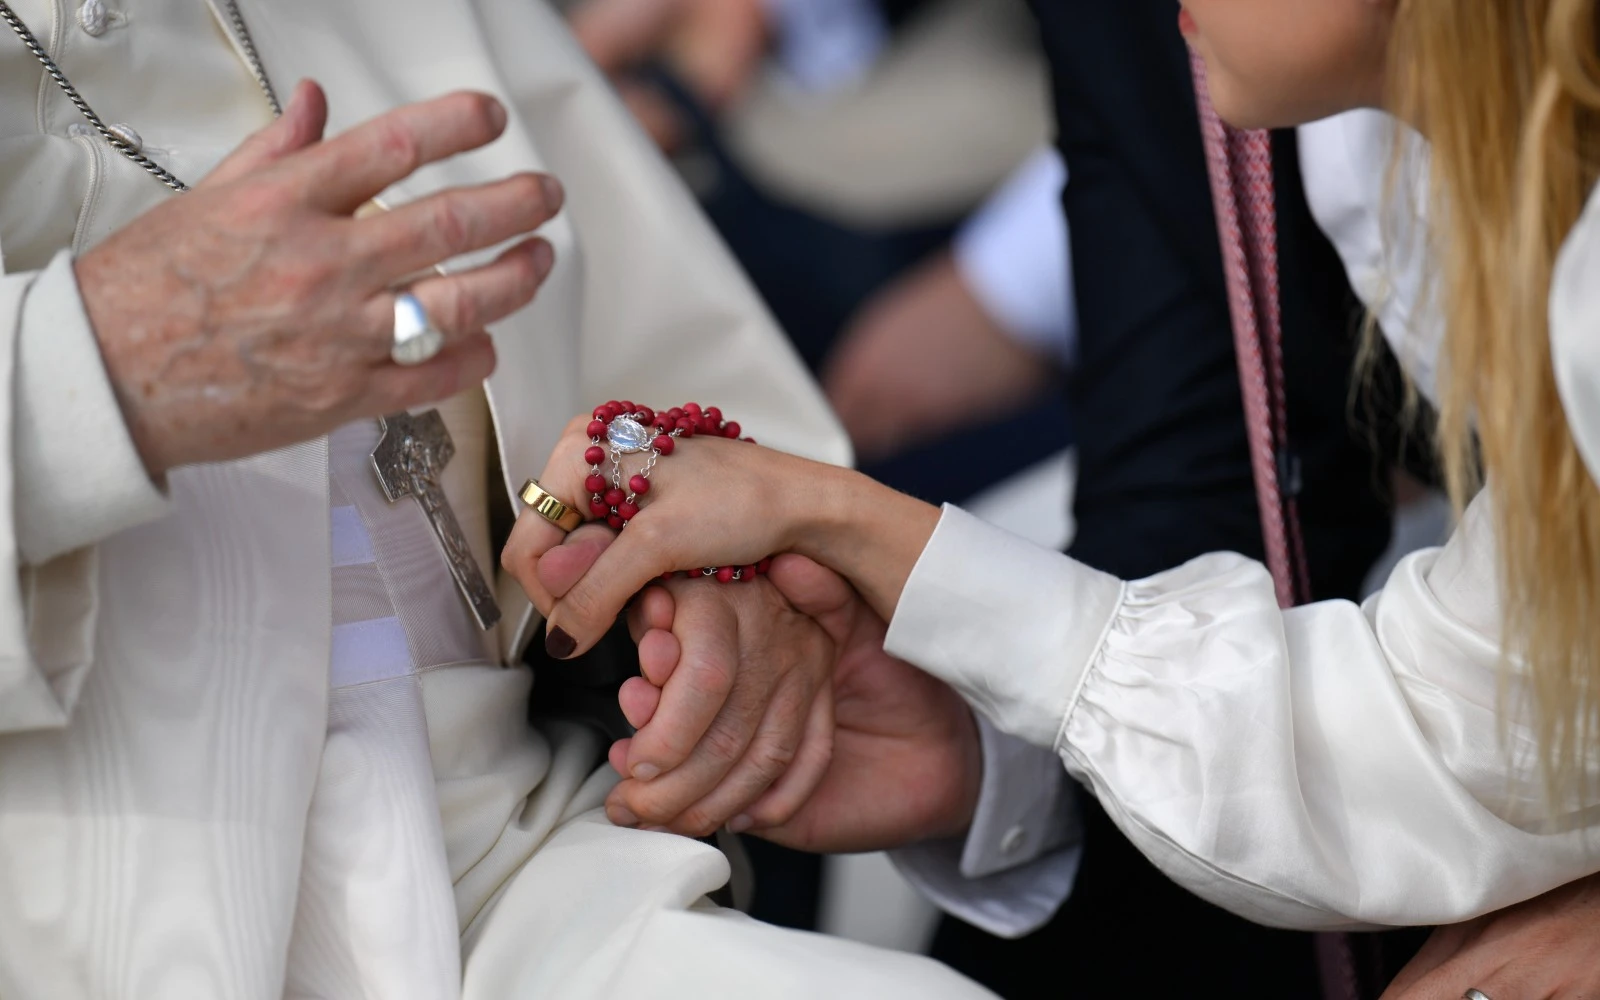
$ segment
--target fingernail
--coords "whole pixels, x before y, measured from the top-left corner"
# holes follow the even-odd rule
[[[634,778],[641,781],[649,781],[657,777],[660,773],[660,769],[655,764],[643,763],[634,768],[632,773]]]
[[[576,641],[561,628],[557,627],[549,630],[546,637],[545,644],[547,653],[554,658],[563,660],[571,657],[576,648]]]
[[[533,240],[529,252],[531,261],[540,280],[547,276],[553,268],[554,260],[553,249],[549,243],[541,239]]]
[[[548,174],[543,174],[540,178],[547,207],[553,212],[557,211],[564,203],[564,188],[557,178]]]
[[[487,111],[493,129],[497,132],[503,130],[507,123],[507,112],[502,102],[491,97]]]
[[[742,814],[728,821],[726,825],[729,832],[736,834],[742,833],[752,828],[754,824],[750,816]]]
[[[614,825],[626,827],[633,827],[638,825],[639,821],[638,817],[629,810],[621,806],[611,806],[606,809],[608,817]]]

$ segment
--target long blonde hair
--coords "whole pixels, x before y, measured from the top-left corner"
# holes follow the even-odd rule
[[[1479,469],[1486,471],[1498,536],[1506,654],[1525,674],[1547,787],[1558,800],[1581,790],[1587,762],[1600,746],[1600,492],[1578,454],[1557,392],[1549,345],[1548,300],[1555,260],[1600,173],[1600,53],[1595,0],[1398,0],[1389,82],[1399,115],[1422,126],[1432,145],[1431,216],[1435,221],[1438,300],[1444,304],[1447,328],[1440,373],[1439,437],[1448,485],[1460,505],[1479,487]]]

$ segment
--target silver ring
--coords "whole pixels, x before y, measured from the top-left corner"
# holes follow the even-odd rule
[[[437,355],[446,343],[444,334],[432,325],[420,301],[412,293],[403,291],[396,294],[394,306],[394,319],[393,340],[390,355],[395,363],[402,366],[413,366],[423,364]]]
[[[1463,1000],[1492,1000],[1485,993],[1475,988],[1468,988],[1463,995]]]

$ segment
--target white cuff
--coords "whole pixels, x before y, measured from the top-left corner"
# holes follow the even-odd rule
[[[914,845],[891,852],[891,859],[904,876],[941,909],[1001,937],[1018,937],[1047,923],[1071,892],[1081,855],[1081,825],[1073,785],[1055,754],[999,732],[979,718],[984,758],[983,783],[974,820],[964,842],[955,838]]]
[[[15,439],[16,533],[24,562],[35,566],[163,514],[168,500],[151,480],[132,442],[100,355],[99,346],[80,298],[71,254],[63,250],[35,278],[23,303],[17,348]]]
[[[1123,582],[992,526],[955,507],[946,505],[941,520],[909,577],[886,636],[885,650],[950,683],[973,707],[1003,731],[1041,747],[1054,748],[1077,687],[1121,603]]]

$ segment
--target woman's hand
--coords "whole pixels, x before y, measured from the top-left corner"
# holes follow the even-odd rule
[[[552,179],[524,173],[481,186],[441,191],[388,213],[354,219],[358,208],[423,165],[483,146],[501,135],[508,118],[502,104],[487,94],[459,93],[396,109],[325,142],[326,100],[318,86],[304,82],[279,120],[252,137],[189,193],[163,201],[75,262],[80,293],[133,439],[152,477],[179,465],[233,459],[314,438],[348,421],[445,398],[489,376],[495,352],[483,327],[527,305],[552,266],[552,248],[540,239],[525,239],[484,266],[417,281],[411,288],[447,341],[445,351],[425,364],[404,368],[392,362],[395,284],[450,258],[525,236],[561,209],[561,189]]]
[[[551,654],[561,659],[584,652],[607,631],[630,598],[668,571],[695,571],[711,565],[747,566],[793,546],[797,519],[787,513],[814,496],[830,468],[741,441],[697,437],[677,439],[673,453],[660,459],[651,475],[651,488],[638,515],[570,589],[558,602],[541,576],[544,572],[568,585],[573,575],[564,561],[579,557],[575,551],[550,551],[565,539],[560,531],[529,510],[520,517],[503,552],[502,565],[518,579],[549,623],[547,642]],[[592,417],[584,416],[571,421],[539,480],[547,491],[589,516],[589,495],[585,483],[591,471],[583,456],[591,444],[586,428]],[[625,474],[642,466],[644,455],[624,456]],[[553,562],[539,566],[547,550]]]
[[[750,566],[768,557],[793,550],[845,576],[882,617],[890,617],[906,579],[939,519],[938,510],[847,470],[798,458],[746,442],[698,436],[677,440],[673,453],[657,462],[641,512],[559,601],[540,575],[556,568],[564,555],[552,551],[553,564],[541,565],[541,558],[564,540],[561,532],[531,510],[521,515],[502,555],[503,566],[517,578],[547,620],[547,650],[558,659],[586,652],[608,630],[630,598],[665,573],[725,565]],[[592,418],[588,414],[571,422],[539,481],[547,491],[588,515],[587,426]],[[623,465],[628,474],[642,464],[643,456],[633,456],[634,465]]]

